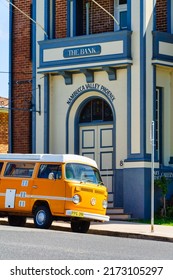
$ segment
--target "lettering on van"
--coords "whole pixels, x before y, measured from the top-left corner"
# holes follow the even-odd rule
[[[82,85],[72,93],[72,94],[67,101],[68,106],[69,105],[80,95],[87,91],[91,90],[95,90],[100,92],[107,96],[110,101],[113,102],[115,100],[115,96],[113,94],[109,89],[102,85],[97,83],[87,83],[89,84]]]

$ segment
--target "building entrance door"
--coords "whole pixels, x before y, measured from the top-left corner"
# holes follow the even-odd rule
[[[113,201],[113,186],[114,166],[113,168],[114,163],[114,159],[113,136],[113,125],[93,125],[89,126],[80,126],[80,154],[96,160],[103,180],[105,185],[107,186],[109,194],[109,201]]]
[[[86,103],[82,110],[80,114],[79,125],[79,153],[84,156],[94,159],[97,163],[103,180],[108,189],[109,197],[109,201],[113,202],[114,192],[113,182],[114,182],[115,157],[114,140],[114,136],[113,116],[112,111],[108,103],[104,100],[100,98],[95,98]]]

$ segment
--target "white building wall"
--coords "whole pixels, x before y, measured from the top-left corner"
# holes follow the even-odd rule
[[[67,113],[69,109],[69,105],[66,103],[74,91],[81,86],[86,84],[86,77],[82,74],[73,74],[73,84],[66,86],[64,80],[63,76],[52,76],[51,81],[50,106],[50,153],[61,153],[66,151],[66,141],[67,133],[66,135],[67,123]],[[97,72],[96,71],[94,75],[95,79],[94,83],[100,84],[104,86],[110,90],[113,94],[115,98],[112,105],[113,105],[115,112],[116,120],[115,127],[116,137],[114,145],[116,152],[116,158],[117,168],[120,168],[119,162],[127,157],[127,72],[124,68],[123,70],[117,70],[117,80],[109,82],[107,73],[103,71]],[[77,143],[74,143],[75,121],[76,113],[81,103],[87,98],[94,96],[104,98],[110,105],[110,100],[101,93],[97,91],[92,90],[84,93],[80,95],[75,99],[70,111],[69,118],[68,126],[69,136],[68,143],[69,149],[69,153],[74,153],[74,147]]]
[[[171,139],[172,127],[171,129],[172,124],[171,120],[172,110],[172,100],[170,84],[171,84],[171,74],[169,69],[165,67],[158,67],[157,70],[157,87],[163,88],[162,89],[162,94],[163,92],[162,99],[162,106],[163,114],[162,112],[163,120],[162,118],[163,125],[162,129],[163,143],[163,164],[167,166],[169,165],[169,162],[172,148],[170,147],[172,146]]]
[[[133,63],[131,77],[131,153],[135,154],[136,153],[140,153],[140,62],[140,11],[140,1],[138,1],[132,0],[131,21],[132,31],[133,29],[132,38],[132,55]]]

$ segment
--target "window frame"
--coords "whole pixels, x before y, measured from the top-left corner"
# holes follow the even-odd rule
[[[127,30],[127,25],[125,28],[121,28],[120,23],[120,13],[122,12],[126,12],[127,14],[127,3],[125,4],[119,4],[119,0],[114,0],[114,16],[117,20],[119,24],[118,26],[115,22],[114,25],[114,31],[123,30]]]
[[[28,178],[26,179],[32,178],[34,172],[35,166],[36,164],[33,162],[22,162],[18,161],[20,162],[8,162],[6,165],[6,167],[4,173],[4,177],[15,178]],[[32,165],[32,169],[31,167],[25,167],[25,165],[27,166]],[[22,175],[22,171],[24,172]],[[27,174],[25,173],[27,170]],[[12,173],[10,172],[15,171]],[[23,163],[23,168],[22,166]]]
[[[49,179],[49,175],[50,173],[54,173],[55,176],[53,177],[56,179],[61,179],[62,177],[62,165],[57,163],[41,163],[39,166],[38,170],[37,179],[47,179],[45,180]],[[51,166],[56,167],[57,167],[56,174],[54,172],[56,171],[52,170],[51,170]],[[48,173],[45,172],[47,169],[48,167],[50,170],[50,172]],[[43,173],[41,177],[41,174],[44,170],[44,173]],[[41,169],[41,168],[43,168],[42,172]]]

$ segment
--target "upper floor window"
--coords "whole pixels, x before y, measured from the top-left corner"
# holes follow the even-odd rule
[[[106,32],[114,32],[114,25],[116,25],[115,30],[123,29],[127,28],[127,0],[108,0],[102,1],[98,0],[95,2],[91,0],[68,0],[68,36],[72,37],[77,36],[93,34],[101,33]],[[120,28],[114,21],[110,15],[113,15],[120,23]],[[97,1],[98,5],[97,5],[96,3]]]
[[[114,15],[118,22],[119,22],[119,27],[115,22],[115,31],[118,30],[122,30],[127,29],[127,0],[114,0]]]
[[[47,0],[47,30],[48,36],[51,40],[52,39],[55,37],[55,0]]]
[[[70,25],[69,28],[70,37],[83,35],[84,34],[83,25],[83,1],[81,0],[70,0],[68,1],[69,19],[70,19],[69,24]]]

